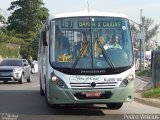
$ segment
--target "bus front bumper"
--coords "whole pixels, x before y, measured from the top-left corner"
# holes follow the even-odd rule
[[[48,100],[50,104],[103,104],[110,103],[127,102],[131,102],[133,101],[134,87],[134,80],[133,80],[125,87],[119,87],[112,89],[77,89],[67,89],[61,88],[56,85],[51,81],[50,80],[49,89],[49,93]],[[85,93],[90,93],[88,92],[97,93],[101,93],[101,97],[86,97]]]

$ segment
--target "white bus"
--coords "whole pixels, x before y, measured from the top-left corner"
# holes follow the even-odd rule
[[[75,104],[106,104],[109,109],[120,109],[124,102],[129,102],[133,101],[134,85],[135,72],[132,40],[130,27],[129,20],[124,14],[117,13],[99,12],[91,11],[89,12],[85,11],[81,12],[58,14],[54,16],[55,17],[50,16],[44,26],[41,32],[41,37],[39,43],[39,54],[38,52],[39,59],[40,93],[45,96],[48,104],[54,106],[60,105]],[[106,48],[107,44],[111,43],[113,36],[115,37],[118,45],[114,45]]]

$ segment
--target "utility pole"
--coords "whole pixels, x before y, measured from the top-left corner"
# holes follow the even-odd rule
[[[157,39],[158,41],[157,37],[158,39],[157,35],[159,32],[158,30],[156,33],[156,39],[155,44],[157,49],[158,45],[158,42]]]
[[[88,12],[89,14],[90,10],[89,2],[87,1]]]
[[[140,72],[142,69],[142,39],[140,39]],[[140,33],[142,33],[142,11],[144,10],[140,9]]]
[[[145,70],[145,64],[147,63],[145,62],[146,50],[145,50],[145,45],[147,44],[145,43],[145,38],[143,39],[143,70]],[[143,26],[143,20],[141,20],[142,21],[142,33],[144,33],[144,26]],[[142,13],[141,14],[142,15]],[[143,11],[143,10],[142,10]],[[142,17],[142,16],[141,16]],[[141,19],[142,19],[142,18]]]
[[[142,70],[142,56],[143,56],[143,70],[145,70],[145,39],[142,39],[140,40],[140,70]],[[140,26],[140,31],[142,34],[144,33],[144,30],[143,30],[143,20],[142,20],[142,12],[143,12],[143,9],[140,9],[140,23],[141,23],[141,26]],[[144,51],[142,52],[142,51]],[[142,54],[143,53],[143,54]]]

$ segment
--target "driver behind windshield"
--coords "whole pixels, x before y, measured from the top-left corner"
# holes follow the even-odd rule
[[[122,48],[119,44],[119,35],[117,33],[112,35],[110,40],[109,40],[107,44],[104,45],[104,49],[106,50],[110,48],[118,48],[122,49]]]

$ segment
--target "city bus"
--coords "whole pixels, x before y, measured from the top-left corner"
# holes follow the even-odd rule
[[[55,106],[65,105],[92,104],[105,104],[108,109],[120,109],[124,102],[133,102],[134,85],[135,71],[132,38],[129,19],[126,15],[119,13],[102,12],[92,11],[80,11],[76,12],[57,14],[53,16],[49,16],[41,31],[39,43],[38,57],[39,63],[40,91],[41,95],[45,95],[48,105]],[[115,34],[119,36],[117,43],[122,47],[111,47],[105,48],[106,44],[110,42],[112,38]]]

